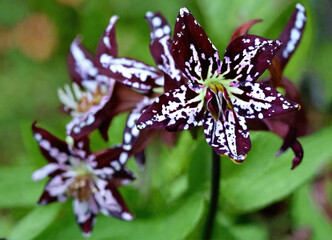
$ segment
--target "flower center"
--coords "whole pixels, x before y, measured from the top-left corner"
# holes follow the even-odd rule
[[[91,194],[92,194],[97,190],[93,187],[94,185],[94,181],[92,171],[90,166],[84,163],[79,159],[73,158],[72,160],[71,158],[72,170],[76,175],[75,179],[68,189],[68,195],[76,198],[81,201],[89,201]]]
[[[87,112],[93,105],[97,105],[100,103],[101,99],[105,94],[105,91],[102,91],[101,87],[99,86],[97,86],[95,91],[91,93],[89,92],[85,93],[77,104],[77,111],[81,113]]]
[[[69,186],[68,191],[68,195],[76,198],[81,201],[89,201],[90,197],[93,192],[91,188],[90,189],[91,176],[86,175],[84,176],[80,176],[76,177],[75,181]]]
[[[230,81],[228,80],[217,78],[212,78],[210,79],[206,79],[204,83],[204,85],[207,89],[206,99],[207,101],[207,107],[210,112],[215,119],[217,120],[225,117],[225,112],[227,109],[232,110],[233,108],[232,102],[231,102],[229,94],[227,90],[229,89],[230,85]]]

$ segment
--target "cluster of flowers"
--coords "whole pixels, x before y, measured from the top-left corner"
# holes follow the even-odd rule
[[[248,34],[250,27],[261,20],[251,20],[235,29],[221,62],[217,50],[188,9],[181,8],[176,20],[173,40],[171,36],[171,28],[165,18],[159,13],[148,12],[145,17],[151,29],[150,51],[157,67],[148,65],[138,60],[118,56],[115,35],[115,25],[118,17],[113,15],[99,42],[95,56],[91,54],[82,46],[80,38],[76,38],[71,45],[68,59],[69,71],[73,83],[59,90],[59,98],[63,104],[62,109],[73,117],[66,127],[66,141],[62,141],[34,123],[32,127],[35,138],[43,155],[50,163],[33,173],[33,180],[39,180],[49,176],[50,179],[38,203],[45,204],[73,197],[73,207],[77,222],[86,236],[91,233],[98,212],[124,220],[132,220],[134,216],[130,213],[117,187],[130,183],[135,177],[125,166],[129,158],[133,156],[139,166],[143,166],[145,162],[144,150],[157,133],[170,143],[175,141],[175,132],[203,125],[207,143],[220,155],[225,155],[239,163],[243,161],[251,147],[249,129],[271,130],[279,135],[285,140],[278,154],[291,147],[294,151],[293,168],[301,162],[303,151],[301,145],[296,138],[304,133],[296,120],[303,119],[303,111],[292,111],[301,109],[299,96],[293,84],[282,75],[283,70],[300,42],[306,21],[305,10],[302,5],[297,4],[291,18],[277,40],[271,40],[258,36]],[[122,144],[96,152],[91,152],[89,146],[89,134],[98,128],[102,137],[107,141],[109,127],[113,119],[118,113],[129,112],[124,131]],[[268,67],[271,75],[268,79],[256,81]],[[274,88],[285,88],[285,97]],[[287,112],[292,112],[285,117],[277,115]]]

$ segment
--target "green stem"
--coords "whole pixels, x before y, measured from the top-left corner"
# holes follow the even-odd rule
[[[217,210],[218,201],[219,193],[220,171],[220,158],[218,154],[212,149],[212,167],[211,186],[210,201],[209,210],[203,235],[203,239],[206,240],[212,239],[211,238],[213,230],[214,221]]]

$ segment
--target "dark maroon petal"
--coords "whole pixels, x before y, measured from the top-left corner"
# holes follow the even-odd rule
[[[172,44],[171,35],[171,29],[166,19],[158,12],[156,13],[148,12],[145,17],[150,27],[151,31],[150,51],[153,58],[155,62],[159,69],[166,74],[170,81],[166,82],[165,80],[165,92],[174,89],[173,84],[176,87],[184,83],[185,83],[185,77],[182,72],[175,66],[175,62],[171,53]]]
[[[292,143],[291,147],[295,155],[295,157],[293,159],[292,168],[291,168],[292,170],[296,168],[302,161],[303,157],[303,149],[301,143],[297,140],[295,140],[293,144]]]
[[[98,129],[103,139],[107,142],[109,138],[108,137],[108,130],[110,126],[112,119],[106,119],[99,125]]]
[[[129,86],[134,89],[144,92],[151,92],[154,88],[163,87],[164,83],[164,77],[162,73],[158,71],[152,66],[146,64],[138,60],[127,58],[114,58],[106,54],[101,54],[100,61],[105,70],[103,73],[125,85]]]
[[[153,102],[153,99],[150,99],[146,97],[139,103],[138,102],[134,110],[129,114],[127,119],[126,124],[123,135],[123,148],[127,151],[128,151],[132,150],[133,144],[136,140],[139,135],[140,131],[137,129],[136,124],[137,121],[140,117],[145,109],[150,106]]]
[[[196,126],[202,125],[205,111],[204,104],[204,96],[201,96],[201,94],[191,90],[188,86],[182,85],[181,88],[166,93],[157,98],[155,102],[151,106],[146,109],[137,122],[137,128],[142,129],[146,128],[149,129],[153,128],[158,129],[163,129],[165,128],[169,131],[180,131],[186,129],[190,129]]]
[[[82,223],[78,223],[78,224],[80,227],[82,231],[83,236],[86,237],[87,237],[91,236],[91,233],[93,229],[94,225],[96,221],[96,215],[92,214],[91,215],[86,221]]]
[[[113,176],[112,174],[112,179],[110,179],[110,182],[115,185],[119,187],[119,186],[126,185],[135,180],[135,176],[128,168],[124,167],[123,167],[118,171],[114,172]]]
[[[81,201],[75,198],[73,201],[73,209],[76,219],[77,224],[79,225],[82,231],[82,234],[87,237],[91,235],[92,230],[96,220],[96,216],[98,212],[98,206],[95,201],[94,198],[91,197],[89,201]]]
[[[66,200],[67,198],[67,196],[66,195],[58,196],[51,196],[47,190],[44,190],[44,191],[41,196],[37,203],[40,205],[46,205],[53,202],[61,200],[60,201],[62,202]]]
[[[100,191],[95,193],[95,198],[97,203],[98,203],[100,210],[101,213],[107,216],[112,216],[122,220],[129,221],[133,219],[135,217],[129,211],[125,203],[116,186],[114,186],[110,181],[105,188],[103,192]]]
[[[203,29],[194,18],[187,8],[181,8],[176,21],[173,40],[172,50],[172,54],[175,60],[176,66],[184,72],[190,80],[194,81],[197,80],[203,80],[214,74],[217,70],[219,66],[219,57],[217,49],[213,45]]]
[[[285,67],[291,56],[292,56],[300,42],[302,37],[306,22],[306,15],[305,8],[299,3],[297,3],[292,15],[283,31],[278,38],[283,44],[283,45],[280,50],[276,55],[276,56],[280,62],[282,70]]]
[[[204,123],[204,133],[208,144],[215,150],[217,154],[227,156],[236,162],[240,163],[245,160],[246,155],[251,148],[251,144],[248,130],[246,124],[244,117],[234,115],[234,112],[227,110],[223,118],[225,119],[215,120],[209,113],[207,116]]]
[[[83,86],[83,81],[95,79],[99,73],[98,67],[98,63],[92,55],[82,46],[80,38],[76,38],[72,43],[70,47],[70,51],[68,55],[68,63],[69,73],[73,81],[77,83],[79,86]]]
[[[169,64],[169,59],[173,59],[170,52],[171,48],[171,29],[167,21],[164,17],[160,12],[155,13],[147,12],[145,18],[149,25],[151,31],[150,35],[151,39],[150,44],[150,51],[153,58],[158,67],[160,66],[162,67]],[[162,59],[165,58],[167,59]]]
[[[241,25],[232,33],[230,41],[231,41],[240,36],[248,34],[249,29],[255,24],[262,21],[261,19],[255,19],[251,20]]]
[[[263,83],[258,83],[247,82],[243,83],[239,83],[239,87],[229,88],[229,93],[234,109],[238,114],[247,118],[257,118],[261,119],[274,116],[291,111],[300,109],[300,105],[291,101],[286,99],[283,95],[268,85]]]
[[[110,18],[109,24],[105,30],[99,41],[96,52],[96,58],[99,59],[101,55],[105,53],[113,57],[117,57],[118,53],[118,49],[116,40],[115,31],[115,26],[117,19],[118,21],[118,16],[115,15]]]
[[[50,162],[62,163],[67,162],[70,155],[71,155],[69,151],[67,143],[59,139],[51,134],[47,131],[43,129],[36,126],[36,122],[34,122],[32,126],[32,130],[34,135],[34,137],[38,144],[41,152],[46,159]]]
[[[144,97],[143,95],[137,92],[130,88],[129,87],[117,82],[114,87],[113,94],[111,100],[110,112],[107,118],[109,119],[112,118],[118,114],[130,111],[136,107],[137,103],[142,101]]]
[[[117,146],[110,148],[99,151],[94,153],[95,157],[94,161],[98,164],[94,167],[97,169],[110,166],[113,170],[114,171],[119,171],[121,168],[122,163],[120,162],[120,159],[124,158],[126,160],[121,160],[121,161],[126,162],[127,160],[128,154],[127,152],[123,150],[122,146]]]
[[[231,80],[235,79],[239,81],[254,81],[259,78],[263,72],[267,69],[271,62],[274,56],[280,47],[282,43],[278,40],[271,40],[267,39],[254,35],[245,35],[237,38],[232,41],[226,48],[223,62],[220,73],[222,74],[225,79],[229,79]]]

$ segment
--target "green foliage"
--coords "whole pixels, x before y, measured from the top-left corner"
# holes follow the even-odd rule
[[[293,153],[289,151],[277,158],[273,157],[281,145],[281,140],[276,136],[270,133],[260,132],[251,135],[253,148],[245,161],[242,165],[237,166],[229,161],[223,162],[222,171],[221,188],[222,196],[221,201],[227,201],[234,211],[245,212],[253,211],[268,205],[284,198],[313,177],[321,165],[327,160],[332,157],[332,150],[329,140],[332,134],[332,128],[329,127],[302,139],[301,142],[305,151],[303,162],[293,171],[290,170]]]
[[[315,240],[321,240],[326,239],[326,237],[332,235],[332,228],[331,223],[324,214],[319,207],[314,201],[312,197],[312,190],[310,185],[304,185],[295,193],[292,199],[292,216],[294,223],[296,227],[304,227],[308,228],[313,232],[310,239]]]
[[[37,236],[54,221],[60,208],[60,203],[56,203],[45,207],[41,206],[35,208],[22,219],[18,223],[13,229],[11,233],[8,237],[9,240],[33,239]]]

